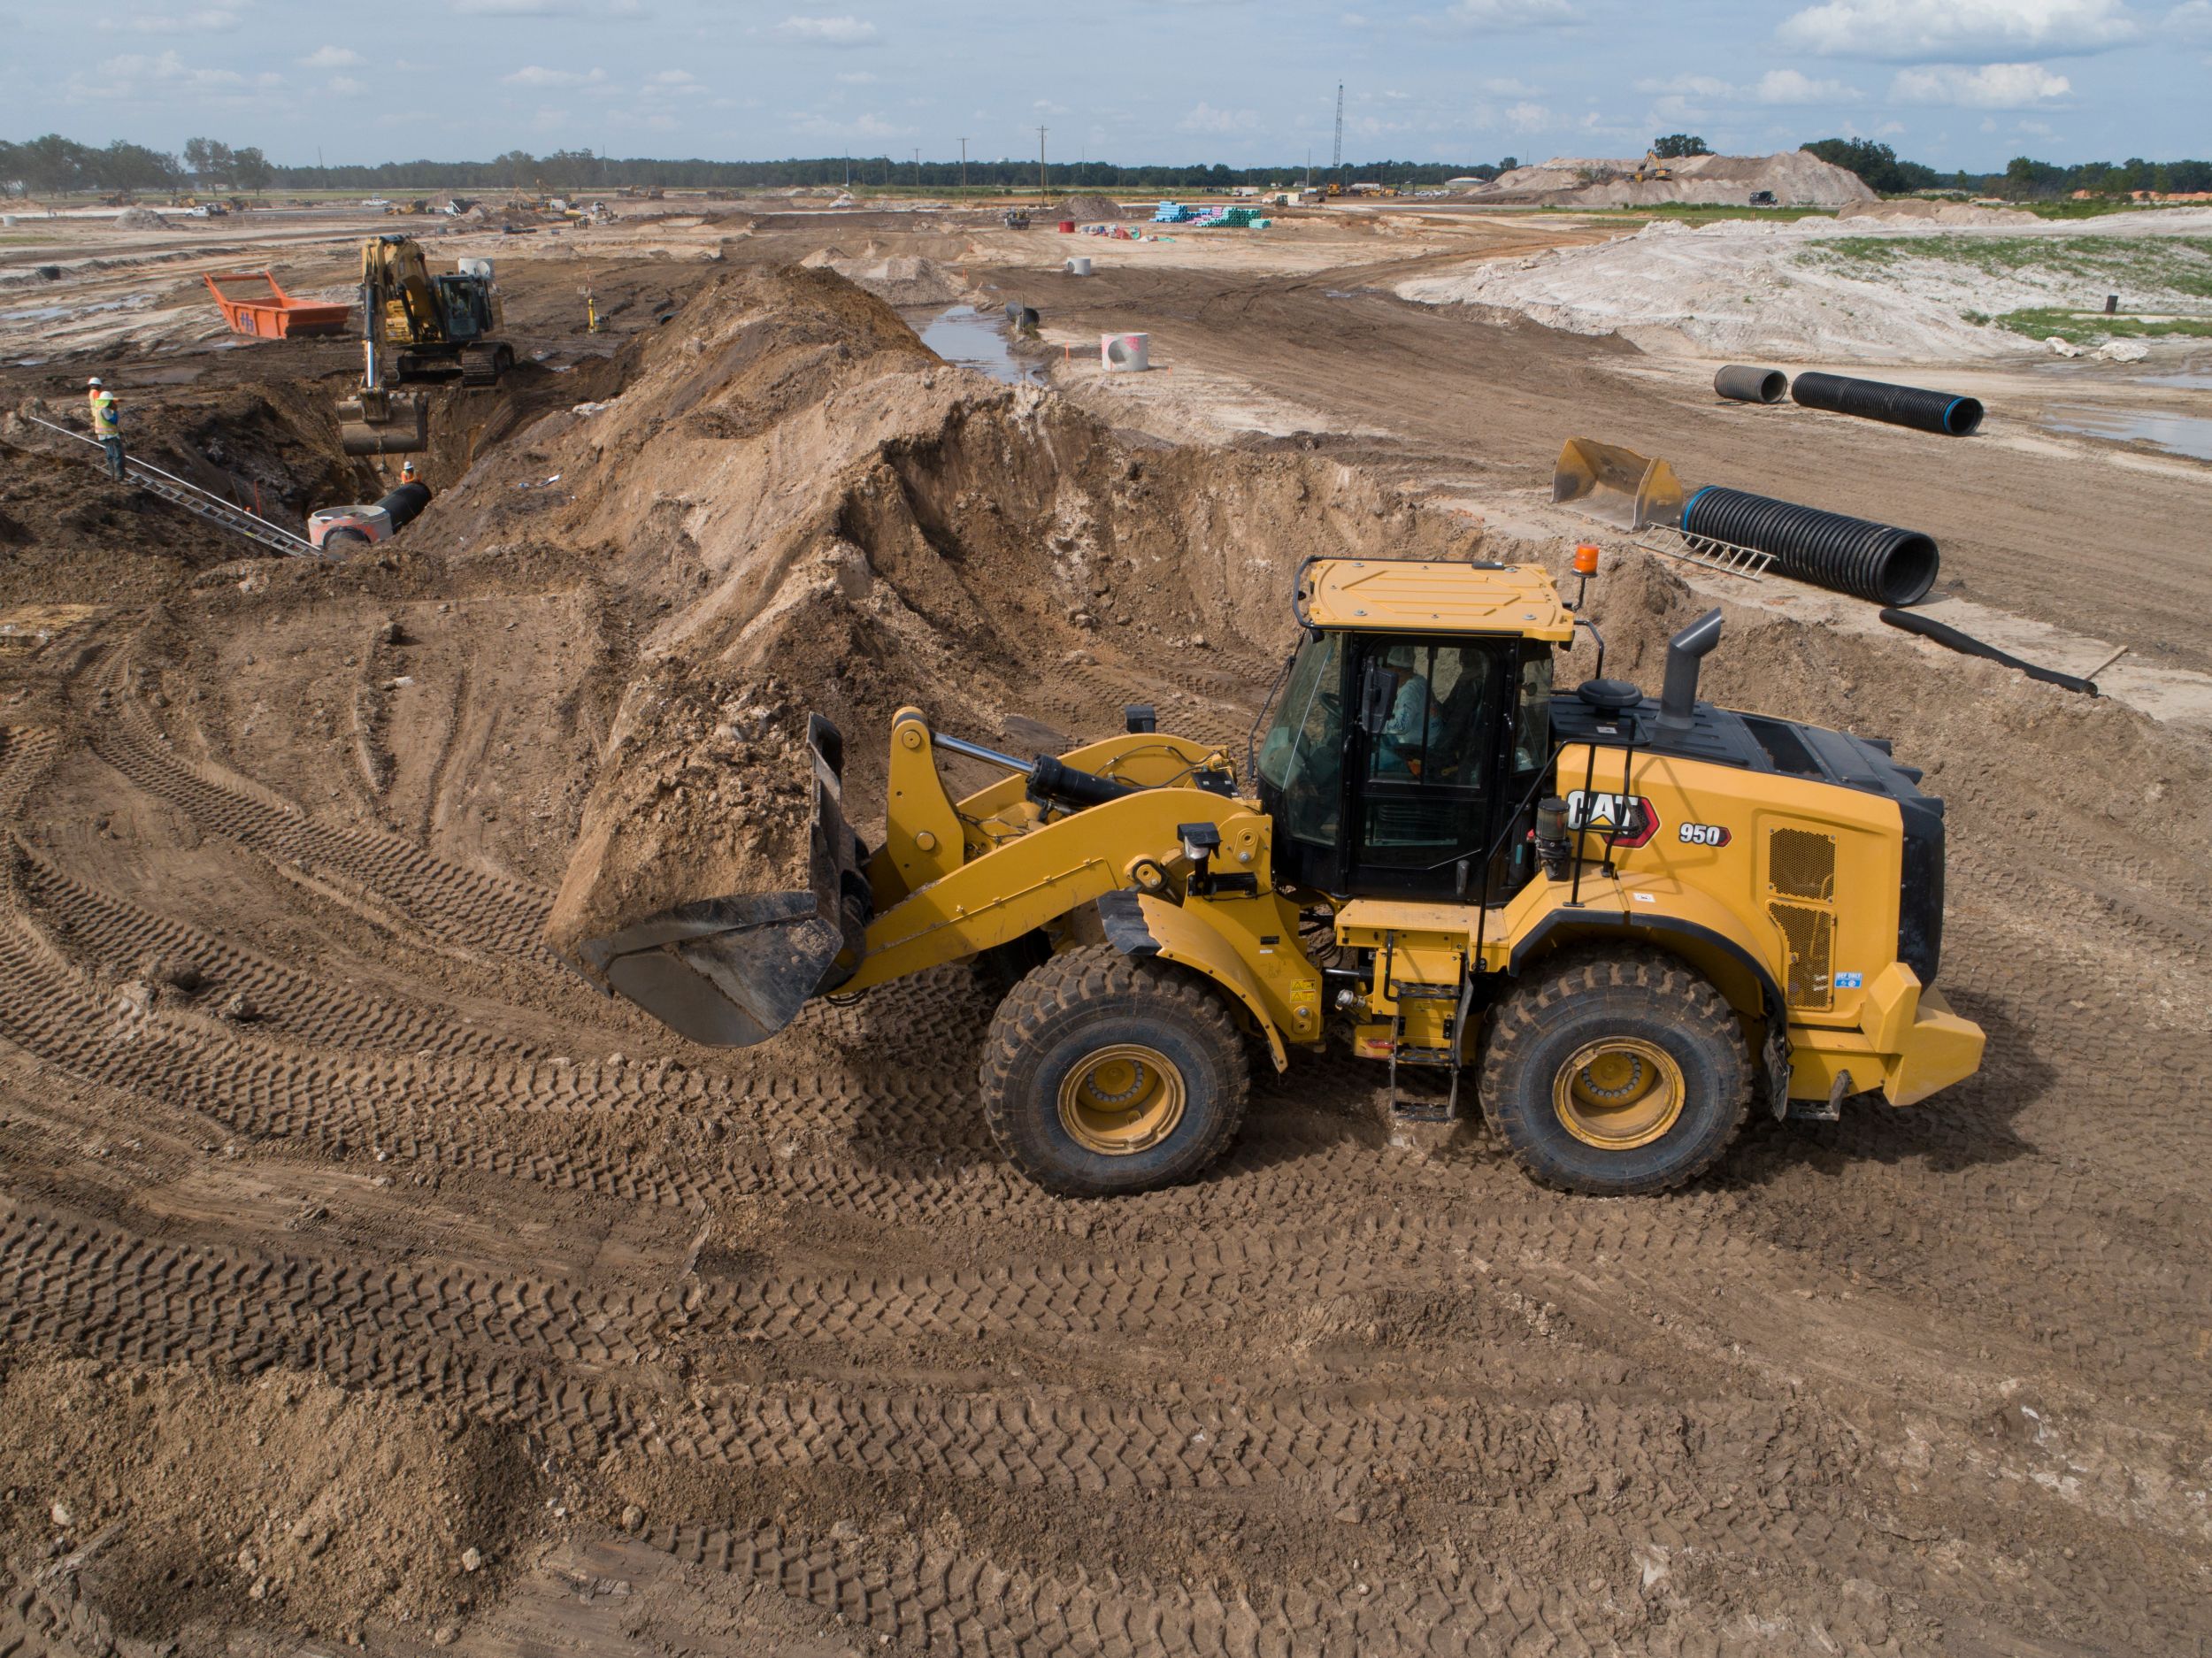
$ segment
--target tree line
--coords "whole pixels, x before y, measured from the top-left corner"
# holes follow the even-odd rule
[[[188,140],[180,156],[118,140],[103,148],[95,148],[51,134],[19,143],[0,139],[0,188],[27,194],[173,192],[194,188],[260,192],[278,183],[278,172],[258,147],[235,148],[202,136]]]
[[[1859,175],[1871,188],[1887,196],[1924,190],[1955,189],[2019,200],[2056,200],[2083,190],[2094,196],[2124,196],[2139,190],[2176,195],[2212,191],[2212,162],[2188,159],[2154,163],[2139,157],[2118,163],[2094,161],[2063,167],[2023,156],[2016,157],[1999,173],[1946,173],[1898,157],[1892,147],[1870,139],[1828,138],[1802,145],[1807,151]]]
[[[485,161],[417,161],[295,167],[271,163],[261,150],[196,136],[174,155],[119,140],[97,149],[51,134],[19,143],[0,139],[0,191],[15,194],[175,192],[189,188],[258,193],[272,189],[402,192],[511,189],[580,193],[627,187],[699,189],[905,186],[941,193],[961,186],[997,190],[1036,188],[1040,169],[1031,159],[914,160],[879,155],[752,161],[603,157],[585,149],[538,156],[518,149]],[[2212,161],[2090,162],[2065,167],[2020,156],[1997,173],[1946,173],[1898,157],[1891,146],[1869,139],[1827,138],[1803,145],[1809,152],[1855,173],[1883,195],[1947,188],[2019,199],[2053,199],[2083,189],[2098,196],[2212,191]],[[1305,163],[1236,168],[1222,164],[1124,165],[1089,160],[1048,164],[1044,183],[1052,193],[1094,189],[1139,194],[1300,183],[1310,174]],[[1343,180],[1431,188],[1459,176],[1490,179],[1519,165],[1510,155],[1495,162],[1428,163],[1385,159],[1347,165],[1333,175]],[[1673,133],[1654,141],[1663,158],[1709,153],[1701,136]],[[1328,168],[1313,168],[1317,183],[1333,176]]]
[[[101,150],[51,134],[21,143],[0,140],[0,188],[18,193],[173,191],[193,188],[242,190],[477,191],[506,188],[579,192],[621,188],[728,188],[908,186],[940,191],[968,186],[998,190],[1038,186],[1041,170],[1033,159],[903,160],[886,156],[738,161],[603,157],[585,149],[538,156],[517,149],[487,161],[410,161],[316,166],[272,165],[258,148],[236,148],[204,138],[191,138],[178,155],[118,141]],[[1196,189],[1303,181],[1306,165],[1243,167],[1202,164],[1124,166],[1101,161],[1049,162],[1043,172],[1048,189]],[[1340,175],[1350,180],[1437,185],[1459,175],[1488,178],[1517,164],[1509,157],[1502,163],[1440,164],[1385,159],[1344,167]],[[1317,181],[1330,176],[1327,167],[1315,168]]]

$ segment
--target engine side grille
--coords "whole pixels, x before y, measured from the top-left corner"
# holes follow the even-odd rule
[[[1786,994],[1789,1008],[1826,1011],[1832,1007],[1832,950],[1835,918],[1829,911],[1801,905],[1776,902],[1769,905],[1769,914],[1782,933],[1790,954]]]
[[[1836,842],[1832,836],[1805,830],[1779,828],[1770,831],[1769,848],[1769,883],[1770,891],[1778,895],[1811,900],[1822,903],[1832,902],[1835,897]]]

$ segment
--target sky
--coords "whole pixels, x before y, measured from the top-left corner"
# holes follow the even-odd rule
[[[513,149],[737,159],[848,154],[945,159],[1035,156],[1041,124],[1050,158],[1249,165],[1331,159],[1338,82],[1344,88],[1346,160],[1474,161],[1636,155],[1659,133],[1694,132],[1723,153],[1763,152],[1830,135],[1878,137],[1905,157],[1945,169],[1996,170],[2019,153],[2057,163],[2212,153],[2212,0],[1095,0],[1095,4],[857,0],[383,0],[373,7],[291,0],[0,0],[0,135],[19,140],[51,130],[93,145],[120,138],[173,151],[193,134],[262,149],[277,163],[483,158]]]

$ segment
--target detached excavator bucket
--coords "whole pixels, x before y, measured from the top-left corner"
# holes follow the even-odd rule
[[[429,449],[427,402],[421,395],[385,391],[339,403],[335,410],[341,418],[342,447],[348,455],[364,456],[420,452]]]
[[[759,1043],[787,1026],[810,997],[843,981],[859,965],[870,910],[869,888],[860,867],[860,848],[843,816],[841,797],[842,740],[834,725],[813,715],[809,732],[814,773],[808,890],[721,896],[686,902],[580,947],[588,975],[641,1007],[682,1036],[703,1045],[741,1047]]]
[[[1671,465],[1663,460],[1649,459],[1627,449],[1587,439],[1571,438],[1565,441],[1555,469],[1553,500],[1595,519],[1636,533],[1651,526],[1679,526],[1684,497],[1682,487]]]

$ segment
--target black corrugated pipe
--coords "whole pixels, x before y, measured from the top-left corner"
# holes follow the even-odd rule
[[[1794,401],[1802,405],[1950,435],[1969,435],[1978,428],[1984,415],[1983,405],[1976,399],[1948,393],[1816,372],[1798,374],[1791,392]]]
[[[418,517],[431,501],[432,494],[427,487],[419,482],[400,484],[375,504],[388,514],[395,533]]]
[[[1782,371],[1731,364],[1719,369],[1714,378],[1715,391],[1720,397],[1731,400],[1769,404],[1778,403],[1788,391],[1789,379]]]
[[[1924,597],[1934,583],[1940,564],[1937,544],[1924,533],[1716,486],[1697,490],[1684,506],[1680,527],[1686,539],[1707,538],[1768,553],[1780,573],[1886,605],[1910,605]]]

